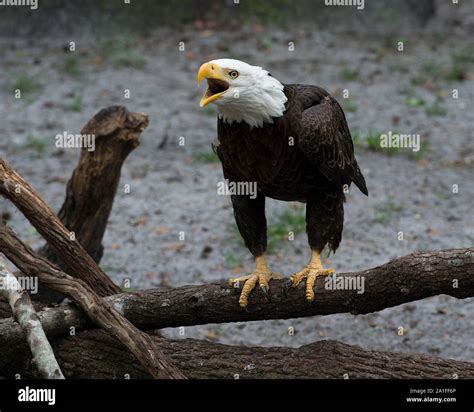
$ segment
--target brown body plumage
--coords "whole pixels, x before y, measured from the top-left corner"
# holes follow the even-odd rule
[[[265,196],[285,201],[298,201],[307,203],[306,215],[308,239],[312,249],[321,251],[327,244],[334,252],[340,244],[343,225],[344,186],[354,182],[363,193],[368,194],[364,178],[355,159],[352,140],[343,111],[335,99],[320,87],[303,85],[285,85],[284,92],[288,100],[283,116],[273,118],[273,123],[266,123],[261,127],[252,127],[244,122],[228,122],[218,119],[218,142],[214,147],[222,163],[225,178],[232,182],[257,182],[258,198],[253,200],[247,196],[231,196],[237,224],[247,246],[256,257],[264,253],[266,244]]]

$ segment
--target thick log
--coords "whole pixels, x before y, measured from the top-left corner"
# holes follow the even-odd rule
[[[153,335],[153,340],[161,347],[164,352],[189,378],[244,379],[248,378],[269,379],[281,378],[350,379],[370,378],[385,379],[407,379],[430,378],[435,379],[474,378],[474,364],[421,355],[367,350],[332,341],[321,341],[298,348],[275,347],[271,348],[247,347],[237,347],[196,340],[168,341]],[[62,368],[67,378],[145,378],[149,377],[136,361],[112,339],[101,331],[83,331],[77,335],[53,341],[53,347]],[[31,377],[31,368],[28,361],[26,347],[20,345],[14,348],[8,346],[0,360],[0,374],[8,378],[18,373],[23,377]]]
[[[474,249],[454,249],[410,254],[373,269],[359,272],[339,274],[343,278],[364,278],[364,293],[359,294],[354,290],[330,290],[325,288],[324,278],[316,281],[316,298],[314,304],[308,305],[305,300],[305,289],[303,285],[291,290],[285,296],[285,280],[270,281],[270,292],[271,302],[268,302],[262,292],[257,288],[251,295],[248,310],[243,310],[238,306],[239,290],[234,288],[223,282],[196,286],[184,286],[172,289],[153,289],[142,291],[125,293],[104,298],[118,311],[139,328],[150,329],[217,323],[277,319],[284,319],[341,313],[364,314],[374,312],[405,303],[441,294],[449,295],[460,299],[474,296]],[[61,335],[72,326],[79,328],[88,328],[92,326],[82,312],[70,305],[65,307],[48,308],[40,313],[43,325],[48,334],[55,336]],[[17,342],[21,341],[21,335],[9,320],[0,321],[0,347],[13,339]]]
[[[111,299],[127,318],[139,327],[152,329],[201,324],[277,319],[284,319],[341,313],[364,314],[378,311],[405,303],[441,294],[445,294],[461,299],[474,296],[474,248],[415,253],[398,258],[378,267],[364,271],[338,274],[342,279],[353,280],[357,278],[364,279],[364,294],[354,290],[340,289],[334,290],[326,289],[325,278],[317,279],[315,287],[315,302],[308,305],[305,299],[305,286],[301,285],[285,294],[286,280],[271,281],[269,294],[272,301],[267,301],[262,291],[257,288],[251,294],[247,310],[241,309],[238,305],[240,290],[232,287],[225,283],[178,287],[173,289],[157,289],[127,293]]]
[[[80,279],[73,278],[33,251],[16,237],[13,231],[0,221],[0,251],[27,276],[37,276],[42,283],[54,290],[66,295],[75,303],[80,306],[90,319],[113,336],[129,350],[146,370],[155,378],[161,378],[182,379],[184,375],[170,363],[156,345],[152,342],[147,334],[142,332],[133,325],[107,302],[102,300],[88,284]]]

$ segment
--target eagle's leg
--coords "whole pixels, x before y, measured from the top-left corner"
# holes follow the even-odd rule
[[[248,298],[251,292],[255,287],[258,284],[268,299],[268,288],[269,290],[268,282],[272,279],[282,279],[281,275],[270,271],[268,267],[264,256],[258,256],[256,259],[256,269],[249,275],[237,278],[228,279],[231,286],[239,287],[242,282],[244,282],[239,300],[239,305],[242,307],[246,307],[248,303]]]
[[[334,273],[334,269],[331,268],[327,269],[323,268],[322,265],[319,251],[313,250],[309,264],[302,270],[293,274],[290,278],[291,282],[291,287],[296,287],[304,279],[306,279],[306,298],[308,302],[312,302],[314,299],[314,293],[313,288],[317,277],[322,276],[326,276],[332,273]]]
[[[306,300],[311,303],[314,299],[314,293],[313,288],[317,277],[322,276],[327,276],[335,271],[332,269],[324,269],[321,262],[320,254],[326,245],[334,252],[338,247],[341,239],[343,227],[343,209],[344,195],[342,190],[335,190],[330,186],[322,186],[310,194],[307,199],[306,212],[306,217],[308,240],[312,253],[309,264],[302,270],[293,274],[290,279],[291,286],[295,287],[304,279],[306,279]]]
[[[242,291],[239,300],[240,307],[246,307],[248,303],[248,299],[249,295],[254,288],[258,284],[268,299],[268,280],[282,278],[279,274],[274,273],[269,270],[264,256],[267,244],[266,230],[267,226],[265,214],[265,196],[262,192],[258,192],[255,198],[243,195],[233,195],[231,196],[236,222],[240,233],[244,240],[246,246],[255,258],[256,264],[255,270],[249,275],[229,280],[229,283],[238,287],[242,286]]]

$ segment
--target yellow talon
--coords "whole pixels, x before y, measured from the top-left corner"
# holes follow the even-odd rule
[[[290,277],[291,281],[291,287],[297,287],[300,282],[304,279],[306,279],[306,297],[307,301],[312,302],[315,296],[313,290],[315,281],[317,277],[322,276],[326,276],[334,272],[333,268],[327,269],[323,268],[321,262],[319,253],[315,251],[312,251],[311,259],[307,267],[300,271],[295,273]]]
[[[269,270],[264,257],[261,256],[256,258],[256,270],[249,275],[237,278],[229,279],[229,284],[235,287],[239,287],[241,282],[244,282],[239,300],[239,305],[243,308],[248,305],[248,298],[250,294],[255,287],[257,282],[267,297],[268,297],[269,280],[274,279],[282,279],[281,275],[274,273]]]

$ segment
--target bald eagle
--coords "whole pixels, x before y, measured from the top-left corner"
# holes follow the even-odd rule
[[[245,194],[232,194],[231,199],[237,226],[246,246],[256,259],[256,268],[250,275],[229,280],[230,284],[243,284],[239,302],[241,307],[247,306],[249,294],[258,283],[268,297],[268,281],[282,276],[269,270],[265,258],[267,240],[266,233],[265,199],[268,197],[284,201],[297,201],[306,203],[306,228],[311,254],[308,266],[290,276],[289,284],[295,288],[301,281],[306,280],[306,299],[310,302],[314,300],[313,287],[317,276],[326,276],[335,270],[322,268],[320,254],[327,245],[334,253],[340,244],[343,227],[345,191],[353,182],[363,194],[368,195],[366,184],[354,155],[353,143],[343,110],[335,99],[325,90],[317,86],[296,84],[282,84],[265,69],[232,59],[218,59],[203,64],[197,73],[198,85],[203,79],[207,79],[207,88],[200,102],[201,108],[213,102],[218,108],[218,140],[214,148],[222,164],[224,176],[227,181],[235,183],[243,182],[256,183],[258,189],[256,197]]]

